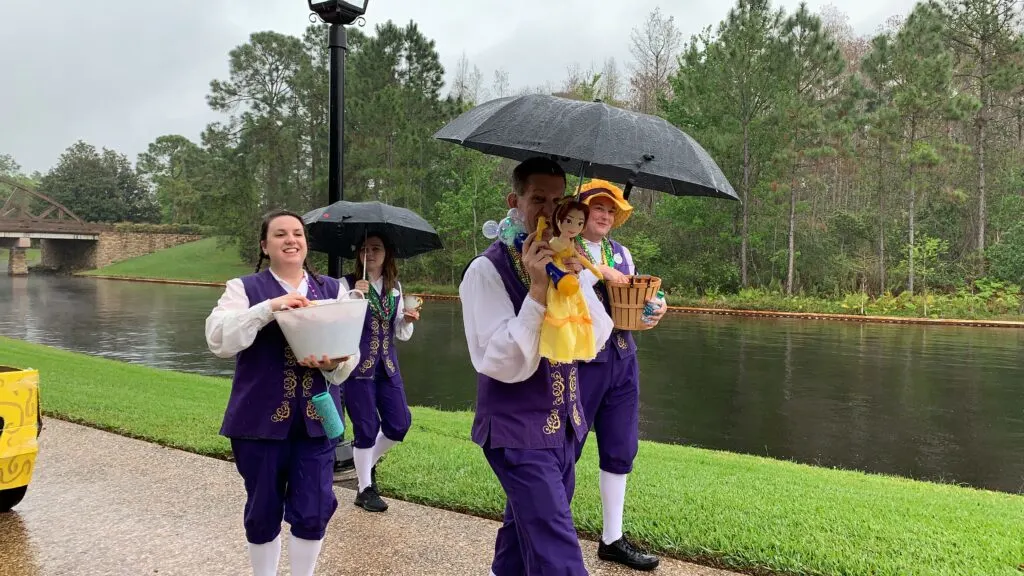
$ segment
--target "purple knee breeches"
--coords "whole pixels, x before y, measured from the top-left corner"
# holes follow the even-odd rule
[[[408,407],[402,379],[399,371],[392,377],[388,377],[382,370],[378,370],[373,379],[361,378],[351,378],[344,383],[344,399],[345,409],[352,423],[355,448],[367,449],[374,446],[378,431],[382,431],[385,437],[396,442],[403,440],[411,425],[411,412]]]
[[[247,540],[255,545],[272,541],[279,535],[282,520],[287,521],[296,537],[308,540],[319,540],[323,538],[328,523],[338,505],[333,489],[334,442],[320,436],[319,438],[294,438],[283,440],[266,440],[230,439],[236,466],[244,481],[247,497],[244,512],[244,524]]]
[[[504,490],[507,498],[503,525],[498,530],[492,569],[496,576],[583,576],[587,575],[570,507],[575,485],[575,457],[576,440],[572,434],[567,434],[564,445],[558,448],[540,449],[484,448],[485,455]]]
[[[633,463],[638,451],[639,401],[639,366],[636,354],[620,359],[614,352],[605,363],[580,363],[578,368],[581,398],[584,409],[584,417],[593,429],[597,437],[600,469],[613,474],[627,474],[632,471]],[[585,440],[578,445],[576,459],[581,455]]]

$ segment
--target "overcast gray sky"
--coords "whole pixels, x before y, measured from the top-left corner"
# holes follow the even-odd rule
[[[227,53],[255,31],[270,30],[299,35],[309,23],[306,0],[174,0],[166,2],[115,0],[52,0],[42,3],[25,0],[0,0],[0,153],[12,154],[26,172],[50,170],[63,150],[79,139],[126,154],[131,160],[158,136],[174,132],[196,140],[206,124],[222,116],[209,110],[204,99],[211,79],[227,77]],[[629,33],[657,6],[674,17],[685,38],[722,19],[734,2],[721,0],[370,0],[365,31],[390,18],[400,25],[414,19],[424,34],[435,40],[449,80],[462,53],[483,72],[485,87],[490,85],[495,68],[505,68],[513,87],[560,84],[571,64],[600,66],[607,57],[615,57],[623,71],[630,60]],[[888,16],[908,13],[915,0],[809,0],[812,11],[830,3],[846,13],[857,33],[873,33]],[[798,1],[774,1],[792,12]]]

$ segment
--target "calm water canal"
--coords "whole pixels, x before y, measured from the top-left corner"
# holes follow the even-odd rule
[[[695,315],[671,315],[655,330],[638,335],[642,377],[641,433],[645,439],[789,459],[811,464],[865,470],[1013,492],[1024,491],[1024,330],[885,325],[793,320],[746,319]],[[229,377],[233,362],[214,358],[205,347],[204,320],[220,294],[220,289],[75,278],[32,276],[25,278],[0,277],[0,334],[71,350],[162,368]],[[456,301],[427,301],[412,341],[400,344],[400,358],[410,403],[447,409],[472,409],[476,384],[464,342],[460,309]]]

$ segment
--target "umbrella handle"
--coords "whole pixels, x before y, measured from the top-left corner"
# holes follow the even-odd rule
[[[579,198],[581,188],[582,188],[584,176],[586,168],[590,166],[591,162],[581,162],[578,178],[578,182],[577,189],[573,196]]]
[[[353,293],[358,293],[361,299],[365,299],[365,294],[360,290],[356,289],[352,289],[345,293],[345,297]]]
[[[639,173],[643,165],[654,160],[654,156],[650,154],[644,154],[642,160],[638,162],[630,177],[625,184],[623,191],[623,196],[625,200],[629,200],[630,193],[633,187],[633,180]]]

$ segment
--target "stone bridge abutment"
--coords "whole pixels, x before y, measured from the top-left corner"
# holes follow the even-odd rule
[[[138,257],[181,244],[201,239],[201,235],[189,234],[142,232],[122,232],[111,230],[98,233],[93,240],[77,239],[45,238],[40,240],[41,256],[40,269],[53,272],[67,273],[100,268],[122,261]]]

